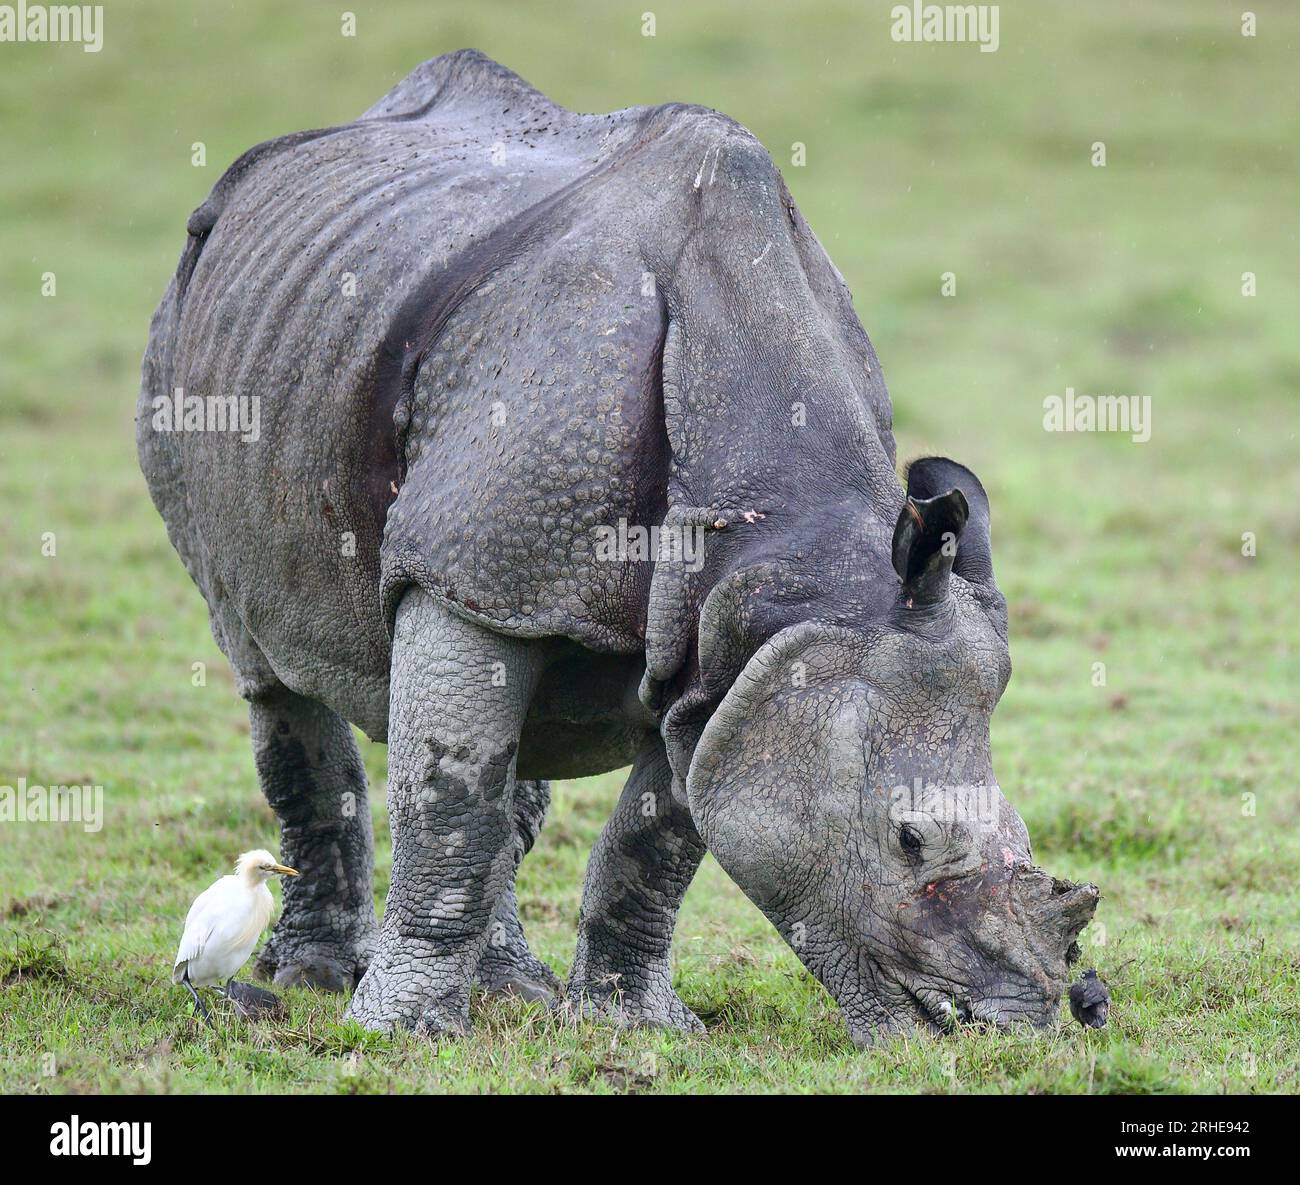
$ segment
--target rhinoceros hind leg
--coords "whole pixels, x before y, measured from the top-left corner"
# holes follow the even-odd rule
[[[373,898],[373,839],[364,766],[350,726],[333,711],[278,684],[260,691],[250,699],[250,727],[260,784],[281,825],[279,859],[299,871],[299,877],[284,879],[282,914],[255,964],[256,973],[282,987],[303,984],[334,992],[352,988],[364,973],[379,937]]]
[[[476,985],[490,994],[513,995],[529,1000],[552,1004],[560,991],[560,983],[550,968],[531,953],[517,915],[516,897],[513,887],[508,887],[498,904],[489,931],[489,940],[479,961],[475,977]]]
[[[560,990],[560,983],[548,966],[534,956],[529,947],[519,918],[515,888],[512,880],[497,903],[489,929],[488,942],[479,961],[475,979],[478,986],[489,993],[511,995],[551,1004]],[[550,799],[550,783],[540,780],[519,780],[514,786],[515,841],[520,861],[531,848],[541,827]]]
[[[590,855],[580,913],[577,951],[567,992],[572,1005],[583,1015],[604,1017],[624,1025],[661,1027],[703,1033],[704,1025],[673,991],[670,955],[676,913],[706,849],[687,811],[672,797],[670,768],[661,738],[653,736],[638,756],[614,812]]]

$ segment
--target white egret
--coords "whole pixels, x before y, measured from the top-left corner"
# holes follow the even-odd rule
[[[210,1024],[208,1013],[195,987],[229,984],[240,967],[246,962],[272,915],[274,902],[266,882],[272,875],[298,876],[297,870],[281,865],[267,850],[252,850],[239,856],[234,874],[222,877],[196,898],[188,913],[172,976],[174,982],[184,984],[205,1021]]]

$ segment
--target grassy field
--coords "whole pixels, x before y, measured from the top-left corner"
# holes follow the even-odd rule
[[[354,4],[358,36],[343,38],[336,5],[107,3],[102,53],[62,45],[0,44],[0,783],[103,785],[104,829],[0,822],[0,1091],[739,1091],[1292,1092],[1300,1088],[1300,800],[1294,764],[1300,724],[1299,584],[1300,250],[1296,229],[1300,9],[1288,0],[1256,0],[1258,37],[1240,36],[1240,5],[1212,0],[1003,3],[1000,48],[893,43],[887,2],[823,0],[806,13],[773,2]],[[1038,1035],[970,1032],[855,1052],[830,999],[710,860],[686,899],[676,946],[678,991],[710,1027],[706,1037],[573,1026],[525,1005],[482,1003],[472,1041],[440,1044],[368,1035],[341,1021],[345,1001],[295,989],[287,1024],[200,1029],[167,975],[188,902],[244,848],[277,843],[251,764],[245,710],[135,466],[132,414],[148,318],[182,245],[185,219],[236,154],[273,134],[350,120],[422,59],[473,44],[570,107],[591,111],[680,98],[724,109],[761,137],[848,283],[887,371],[901,459],[939,450],[970,464],[991,493],[999,580],[1009,600],[1015,676],[993,723],[995,766],[1049,870],[1100,884],[1104,897],[1084,949],[1115,992],[1109,1028]],[[557,784],[553,814],[521,877],[522,912],[536,950],[563,974],[572,956],[582,871],[620,779]],[[1043,431],[1043,398],[1065,391],[1151,397],[1152,438]],[[381,903],[389,869],[382,747],[363,743],[375,804]],[[208,664],[207,686],[191,685],[193,663]]]

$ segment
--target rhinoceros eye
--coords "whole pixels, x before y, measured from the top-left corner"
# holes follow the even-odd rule
[[[907,856],[914,859],[919,857],[925,844],[920,831],[910,824],[905,823],[900,826],[899,839],[900,845]]]

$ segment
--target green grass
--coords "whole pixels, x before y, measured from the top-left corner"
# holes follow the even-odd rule
[[[1239,37],[1240,8],[1212,1],[1002,4],[1001,50],[890,42],[888,3],[835,0],[796,15],[775,2],[548,5],[357,4],[359,37],[342,39],[336,10],[306,1],[273,5],[107,4],[104,52],[45,45],[0,45],[0,781],[102,784],[104,829],[0,822],[0,1089],[12,1091],[1296,1091],[1300,1022],[1300,810],[1294,742],[1299,730],[1297,396],[1300,379],[1300,240],[1295,236],[1300,10],[1285,0],[1258,0],[1259,37]],[[1095,880],[1105,894],[1084,950],[1115,992],[1111,1026],[1098,1033],[970,1033],[855,1052],[830,1000],[711,860],[690,891],[678,928],[677,988],[710,1028],[702,1038],[571,1024],[524,1005],[481,1002],[472,1041],[439,1044],[367,1035],[341,1020],[344,1001],[293,990],[286,1024],[247,1025],[224,1013],[214,1034],[197,1027],[167,974],[188,902],[244,848],[277,845],[274,820],[255,786],[243,706],[135,467],[132,410],[148,318],[182,244],[184,221],[231,159],[258,139],[352,118],[421,59],[468,44],[484,49],[569,106],[589,110],[682,98],[726,109],[762,138],[850,286],[887,371],[902,456],[946,451],[980,473],[993,500],[997,574],[1010,603],[1014,678],[994,721],[995,768],[1052,872]],[[521,876],[522,913],[537,950],[563,973],[572,956],[583,861],[617,793],[613,776],[557,786],[551,820]],[[1065,389],[1152,397],[1152,441],[1043,432],[1042,399]],[[382,747],[364,746],[376,804],[380,901],[389,870]],[[1092,141],[1107,142],[1107,168],[1088,165]],[[1258,273],[1259,296],[1240,296],[1242,272]],[[657,13],[657,37],[639,36],[645,7]],[[190,166],[192,142],[207,144],[207,168]],[[807,166],[788,167],[794,142],[807,145]],[[957,296],[938,295],[945,271],[957,273]],[[44,272],[57,274],[57,296],[40,295]],[[1256,558],[1241,556],[1244,531],[1258,538]]]

